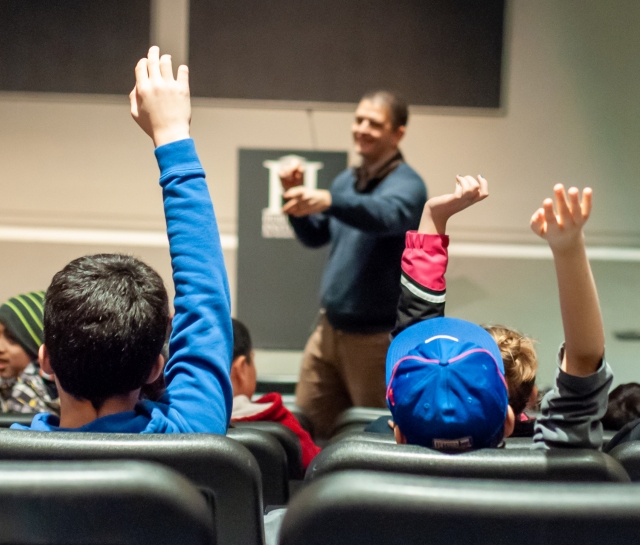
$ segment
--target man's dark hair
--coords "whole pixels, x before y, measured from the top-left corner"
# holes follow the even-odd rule
[[[362,100],[370,100],[373,102],[381,102],[389,110],[392,124],[394,130],[407,125],[408,121],[408,107],[406,101],[399,94],[384,90],[375,90],[366,93],[362,98]]]
[[[640,418],[640,384],[636,383],[629,383],[620,385],[610,392],[607,411],[602,420],[603,427],[608,430],[617,431],[633,420]]]
[[[168,297],[162,279],[152,268],[131,256],[116,254],[97,254],[76,259],[55,274],[46,294],[44,308],[44,340],[53,370],[65,392],[79,399],[90,401],[96,410],[109,398],[136,390],[146,382],[162,349],[168,325]]]
[[[252,350],[252,343],[249,331],[247,327],[243,323],[236,319],[232,319],[233,335],[233,352],[232,361],[236,359],[237,357],[242,356],[249,358]]]

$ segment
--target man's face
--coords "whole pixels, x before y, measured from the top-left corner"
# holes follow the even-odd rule
[[[31,358],[17,342],[6,328],[0,322],[0,378],[9,379],[18,377],[24,370],[30,362]]]
[[[356,152],[363,156],[368,162],[375,162],[390,151],[396,148],[404,133],[404,126],[394,130],[389,109],[381,102],[363,99],[358,106],[356,111],[352,129]]]

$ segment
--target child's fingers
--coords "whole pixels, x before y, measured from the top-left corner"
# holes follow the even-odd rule
[[[138,109],[137,98],[136,87],[134,87],[134,88],[129,95],[130,105],[130,109],[132,117],[135,119],[138,117]]]
[[[479,193],[482,199],[486,198],[489,195],[488,184],[487,180],[480,175],[479,174],[477,179],[479,183],[480,187]]]
[[[582,214],[581,211],[579,196],[579,190],[575,187],[571,187],[568,191],[568,204],[572,218],[573,217],[574,222],[580,223]]]
[[[474,192],[472,193],[478,194],[480,190],[480,184],[478,180],[475,177],[471,176],[465,176],[468,181],[469,187],[469,191]]]
[[[164,80],[173,81],[173,74],[171,56],[167,54],[163,54],[160,58],[159,62],[160,72]]]
[[[156,46],[152,46],[148,52],[148,58],[147,62],[149,77],[153,79],[161,78],[160,66],[159,53],[159,48]]]
[[[547,227],[558,224],[557,218],[553,207],[553,203],[552,199],[548,198],[543,201],[543,216],[546,223]]]
[[[561,222],[565,223],[564,222],[569,219],[570,214],[570,210],[567,203],[564,187],[562,184],[556,184],[554,187],[554,193],[556,200],[557,211]]]
[[[583,190],[583,193],[581,207],[581,212],[584,220],[586,221],[589,217],[591,212],[592,206],[592,193],[593,195],[592,188],[588,187]]]
[[[545,213],[541,207],[540,209],[536,210],[532,216],[530,222],[530,227],[538,236],[542,236],[544,232],[545,220],[544,221]]]
[[[141,58],[136,65],[135,70],[136,83],[141,84],[145,82],[149,79],[148,68],[148,60],[145,58]]]
[[[177,81],[180,83],[188,86],[189,82],[189,71],[187,66],[185,65],[180,65],[178,69],[177,76]]]
[[[463,187],[461,181],[461,176],[457,175],[456,178],[456,184],[454,189],[453,194],[456,198],[460,198],[462,196],[463,192]]]
[[[480,181],[476,178],[472,176],[466,176],[468,183],[468,191],[471,196],[473,196],[475,202],[482,199],[481,190],[481,186]]]
[[[460,182],[461,187],[463,195],[473,191],[473,188],[475,181],[472,177],[468,176],[458,176],[457,178]]]

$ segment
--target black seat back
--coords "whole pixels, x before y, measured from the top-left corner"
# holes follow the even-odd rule
[[[0,413],[0,429],[10,428],[11,425],[15,423],[22,424],[26,426],[30,425],[35,415],[27,413]]]
[[[255,459],[245,447],[227,437],[209,434],[114,434],[59,432],[42,432],[3,430],[0,434],[0,460],[135,460],[156,462],[176,470],[212,497],[215,515],[218,543],[222,545],[258,544],[263,542],[263,514],[260,470]]]
[[[341,413],[336,422],[332,435],[334,436],[347,431],[363,431],[367,424],[371,423],[381,417],[385,417],[392,418],[390,411],[387,409],[364,407],[352,407]]]
[[[254,422],[234,422],[234,428],[250,428],[265,432],[277,439],[286,452],[288,473],[289,479],[302,479],[304,476],[304,470],[302,464],[302,451],[299,439],[295,433],[290,429],[276,422],[260,421]]]
[[[554,481],[623,482],[629,482],[629,478],[622,466],[611,457],[598,451],[577,449],[532,450],[524,449],[484,449],[456,455],[444,454],[421,447],[364,441],[341,441],[324,449],[311,463],[306,474],[306,480],[310,481],[327,474],[347,470],[366,470],[436,476],[501,479]]]
[[[215,543],[215,533],[211,511],[202,495],[187,479],[173,471],[154,464],[135,462],[108,462],[0,462],[0,543],[16,545],[88,545],[173,545],[177,544],[206,545]]]
[[[322,478],[303,489],[291,502],[281,528],[279,545],[351,545],[355,544],[382,545],[601,545],[607,544],[636,545],[640,533],[640,486],[632,485],[580,483],[535,483],[450,479],[363,472],[346,472]]]
[[[230,428],[227,432],[227,437],[238,442],[248,449],[256,460],[260,469],[262,482],[263,506],[278,505],[283,505],[287,503],[289,498],[289,483],[286,453],[278,440],[267,432],[247,427],[241,428]]]
[[[360,442],[364,441],[391,444],[397,444],[394,435],[359,431],[345,431],[331,438],[328,444],[333,444],[344,441],[355,442]]]
[[[504,440],[504,444],[505,448],[510,449],[531,449],[534,443],[532,437],[509,437]]]
[[[609,443],[610,443],[617,433],[616,431],[608,430],[603,430],[603,451],[607,452]]]
[[[615,459],[624,467],[632,481],[636,482],[640,481],[640,441],[632,441],[620,444],[611,450],[608,454]]]

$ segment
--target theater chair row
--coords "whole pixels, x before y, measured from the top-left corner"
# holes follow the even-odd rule
[[[640,529],[640,485],[531,483],[481,480],[466,480],[351,471],[323,477],[301,491],[291,503],[284,519],[280,537],[280,545],[351,545],[357,543],[376,545],[444,545],[457,544],[492,545],[502,543],[561,545],[573,544],[592,545],[605,543],[636,544]],[[183,544],[206,545],[225,543],[220,527],[220,518],[195,486],[176,472],[151,463],[102,461],[98,462],[0,462],[0,543],[16,545],[56,544],[165,545]],[[241,505],[235,525],[245,524]]]
[[[386,535],[375,530],[383,519],[397,528],[393,518],[406,502],[414,506],[405,517],[412,513],[419,519],[440,505],[440,515],[459,516],[446,503],[430,503],[429,498],[447,498],[455,505],[457,496],[462,510],[505,509],[506,518],[511,495],[500,498],[503,490],[520,491],[534,516],[542,517],[552,513],[535,499],[543,495],[567,498],[568,505],[586,495],[607,499],[614,489],[620,492],[611,505],[618,506],[631,496],[640,498],[640,488],[628,483],[630,479],[640,481],[640,443],[628,443],[615,448],[611,456],[594,451],[562,450],[544,452],[521,449],[491,449],[453,456],[445,455],[418,447],[350,438],[327,447],[313,462],[306,474],[306,487],[291,501],[283,529],[283,543],[315,543],[316,535],[300,541],[302,529],[313,531],[314,521],[332,519],[333,528],[342,528],[346,520],[361,520],[349,531],[372,531],[371,536]],[[141,471],[131,460],[154,462],[176,471],[204,492],[217,544],[263,544],[263,485],[275,482],[264,457],[261,466],[250,450],[232,438],[268,435],[257,430],[230,430],[229,437],[199,434],[167,435],[143,435],[46,433],[0,430],[0,464],[2,489],[0,543],[55,543],[39,540],[41,525],[54,524],[52,535],[69,527],[69,523],[55,525],[63,507],[49,506],[46,498],[55,496],[56,481],[62,486],[61,496],[86,507],[85,520],[105,520],[89,512],[94,506],[113,501],[121,481],[126,501],[134,505],[134,490],[153,489],[153,485],[127,485],[129,467],[135,476]],[[151,503],[161,512],[174,501],[180,504],[185,481],[174,476]],[[640,514],[640,505],[631,501],[625,504],[626,524],[635,524]],[[574,506],[555,513],[576,522],[585,515]],[[47,515],[29,530],[33,516],[45,506]],[[69,471],[88,471],[88,478],[69,478]],[[575,481],[564,485],[512,481]],[[281,452],[281,472],[287,472],[283,448],[274,440]],[[369,537],[351,542],[389,544]],[[101,476],[102,469],[116,472],[113,479]],[[13,539],[17,534],[3,534],[4,530],[19,531],[22,541]],[[501,479],[479,485],[471,479]],[[166,471],[160,477],[147,477],[154,482],[164,482]],[[97,500],[87,500],[94,485]],[[332,537],[324,543],[347,543]],[[107,538],[95,543],[121,543]],[[77,461],[95,461],[93,468]],[[136,533],[130,542],[143,542]],[[351,477],[352,470],[368,470]],[[566,490],[566,496],[558,496],[558,490]],[[176,498],[167,499],[175,488]],[[104,463],[118,459],[116,466]],[[189,510],[185,507],[178,507],[182,514]],[[23,479],[23,486],[12,486]],[[451,492],[442,496],[443,487]],[[142,512],[139,520],[148,520]],[[541,522],[533,517],[531,524]],[[195,520],[204,519],[196,513]]]

